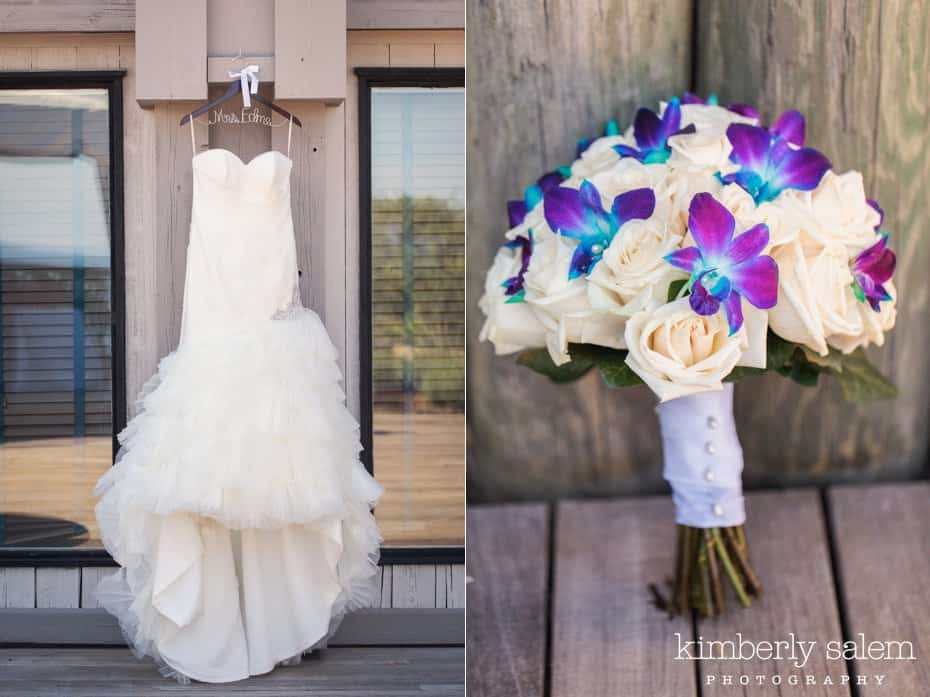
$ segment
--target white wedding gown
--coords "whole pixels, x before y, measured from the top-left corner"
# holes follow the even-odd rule
[[[318,316],[300,304],[290,197],[291,160],[276,151],[265,152],[246,164],[230,151],[212,149],[193,157],[194,188],[181,335],[178,349],[163,359],[139,399],[139,412],[119,435],[121,445],[116,464],[97,483],[97,518],[105,547],[122,568],[100,582],[96,593],[101,604],[117,617],[133,652],[155,658],[163,674],[185,681],[228,682],[271,671],[280,662],[298,660],[301,653],[324,644],[346,611],[372,604],[381,537],[370,508],[382,491],[359,462],[359,426],[345,407],[334,348]]]

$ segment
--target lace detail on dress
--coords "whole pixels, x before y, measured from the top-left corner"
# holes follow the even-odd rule
[[[295,282],[293,289],[291,298],[286,305],[276,311],[272,316],[272,320],[290,319],[294,317],[300,308],[302,308],[302,303],[300,295],[299,283]]]

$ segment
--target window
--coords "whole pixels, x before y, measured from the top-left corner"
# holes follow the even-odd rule
[[[465,398],[464,270],[465,266],[465,113],[464,70],[390,70],[358,70],[360,80],[361,244],[361,287],[362,424],[366,463],[387,490],[375,513],[388,547],[455,547],[464,544]]]
[[[99,548],[92,489],[97,479],[113,464],[115,433],[124,425],[121,210],[121,159],[118,145],[121,133],[120,74],[104,73],[0,75],[0,401],[0,548]]]

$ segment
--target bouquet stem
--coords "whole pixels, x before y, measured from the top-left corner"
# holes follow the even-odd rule
[[[697,610],[705,617],[721,614],[724,609],[724,581],[732,587],[740,603],[745,607],[750,607],[750,596],[758,596],[762,589],[757,576],[750,565],[743,526],[708,528],[697,528],[679,524],[675,570],[671,596],[665,606],[671,615],[686,614],[692,609]]]

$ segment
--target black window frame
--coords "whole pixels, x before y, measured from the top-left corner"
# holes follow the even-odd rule
[[[357,67],[354,71],[358,81],[359,233],[359,347],[360,379],[359,383],[361,440],[363,448],[362,461],[369,472],[373,474],[372,331],[371,186],[371,88],[390,87],[422,87],[426,88],[465,87],[465,68],[375,68]],[[382,563],[419,564],[464,564],[465,545],[445,546],[392,546],[381,547]]]
[[[123,80],[126,70],[109,70],[105,71],[54,71],[0,72],[0,89],[106,89],[108,93],[108,119],[110,158],[109,192],[110,202],[110,232],[112,391],[113,450],[114,462],[118,449],[117,434],[125,427],[127,419],[126,397],[125,297],[124,172],[123,149]],[[0,547],[0,567],[93,566],[112,566],[116,564],[104,548],[32,547]]]

